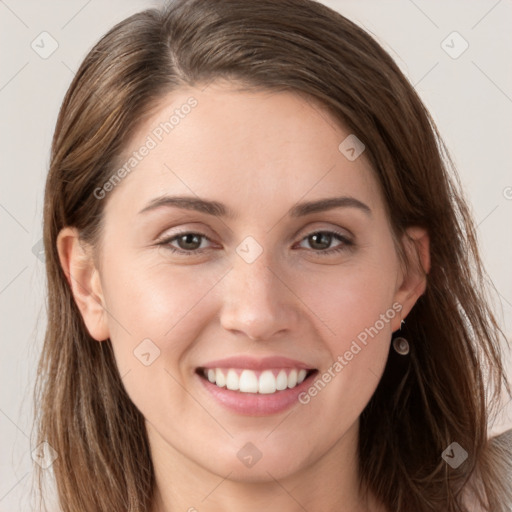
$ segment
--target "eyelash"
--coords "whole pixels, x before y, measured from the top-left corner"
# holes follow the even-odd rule
[[[331,235],[336,239],[342,243],[334,248],[323,250],[315,250],[311,249],[313,252],[321,256],[327,256],[352,249],[355,244],[341,233],[335,231],[323,230],[318,230],[310,233],[301,239],[300,242],[316,234],[324,234]],[[206,240],[211,241],[208,237],[202,233],[189,231],[184,231],[184,232],[176,234],[157,243],[157,245],[162,246],[174,253],[186,256],[191,256],[203,253],[207,249],[199,249],[187,251],[173,247],[170,243],[185,235],[196,235]]]

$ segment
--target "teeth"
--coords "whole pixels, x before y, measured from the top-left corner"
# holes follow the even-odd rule
[[[258,390],[260,394],[270,394],[276,392],[276,379],[273,374],[271,370],[267,370],[261,373],[259,380],[259,388]]]
[[[239,389],[239,380],[238,376],[235,371],[236,370],[230,369],[227,374],[226,381],[226,385],[227,389],[231,390],[235,390],[235,391]]]
[[[286,372],[283,370],[281,370],[278,375],[276,381],[276,389],[278,390],[282,390],[287,389],[288,385],[288,378]]]
[[[215,375],[216,380],[215,383],[220,387],[224,387],[226,384],[226,380],[224,374],[221,369],[216,369],[215,372],[216,372]]]
[[[240,376],[239,383],[239,390],[242,392],[250,392],[254,393],[258,392],[258,379],[256,375],[253,371],[249,370],[243,370]]]
[[[297,384],[297,370],[293,369],[288,376],[288,387],[291,388],[295,387]]]
[[[274,394],[277,391],[281,391],[289,388],[293,388],[304,381],[308,372],[304,369],[278,370],[265,370],[258,374],[251,370],[246,369],[242,370],[230,369],[227,370],[218,368],[204,370],[204,375],[210,382],[215,384],[220,387],[225,387],[230,390],[239,391],[245,393]]]

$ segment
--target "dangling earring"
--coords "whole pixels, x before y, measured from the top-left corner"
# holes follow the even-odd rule
[[[393,340],[393,347],[396,352],[401,355],[407,355],[409,352],[409,342],[403,337],[398,337]],[[400,327],[400,332],[402,328],[402,324],[406,323],[405,322],[404,320],[401,320]]]

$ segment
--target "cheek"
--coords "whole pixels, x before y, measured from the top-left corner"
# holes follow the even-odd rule
[[[309,290],[305,301],[318,319],[317,324],[323,334],[322,339],[330,354],[330,360],[320,370],[315,385],[310,387],[303,398],[310,408],[309,418],[321,416],[337,425],[336,429],[341,433],[359,416],[375,391],[387,361],[391,336],[391,322],[400,312],[400,304],[393,305],[395,286],[394,260],[390,257],[389,261],[366,261],[339,269],[324,276],[315,276],[315,282],[303,281],[302,291]],[[314,422],[311,428],[318,428]]]
[[[186,366],[181,364],[187,356],[204,329],[212,319],[211,295],[222,274],[213,269],[201,272],[191,267],[173,268],[164,264],[154,265],[144,262],[122,269],[120,261],[118,266],[108,271],[104,289],[109,314],[109,329],[116,362],[126,390],[131,399],[144,416],[153,419],[169,412],[161,404],[172,404],[172,412],[185,415],[190,407],[180,382],[185,382],[187,377],[184,373]]]
[[[124,266],[120,260],[118,265],[105,270],[104,292],[109,313],[109,327],[119,367],[131,367],[133,363],[133,352],[142,341],[149,338],[166,357],[167,362],[171,364],[177,360],[198,335],[203,326],[209,320],[208,297],[222,277],[222,269],[202,269],[186,266],[179,268],[161,264],[156,265],[143,261]],[[196,321],[200,316],[201,322]]]
[[[322,275],[301,278],[301,292],[304,302],[317,318],[323,321],[318,324],[321,331],[325,333],[324,339],[328,342],[331,352],[337,355],[346,348],[350,341],[358,338],[364,342],[364,333],[376,325],[377,331],[382,331],[384,338],[391,333],[391,326],[390,322],[398,313],[396,309],[392,307],[395,290],[395,275],[391,266],[373,264],[364,264],[341,267],[335,271],[326,272]]]
[[[108,303],[119,316],[123,316],[128,323],[133,325],[134,330],[140,329],[141,325],[145,329],[150,329],[153,334],[161,336],[188,314],[194,307],[215,285],[222,276],[221,270],[214,268],[201,268],[197,266],[184,265],[180,267],[175,265],[168,265],[164,262],[153,263],[148,257],[130,262],[123,266],[122,262],[108,273],[107,286]]]

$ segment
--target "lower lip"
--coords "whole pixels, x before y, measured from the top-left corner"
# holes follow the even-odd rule
[[[197,374],[195,375],[201,382],[205,389],[212,395],[215,400],[223,406],[239,414],[253,416],[264,416],[276,414],[282,412],[299,403],[298,399],[298,395],[306,389],[307,389],[317,372],[313,372],[300,384],[293,388],[275,392],[272,394],[244,393],[219,387]]]

